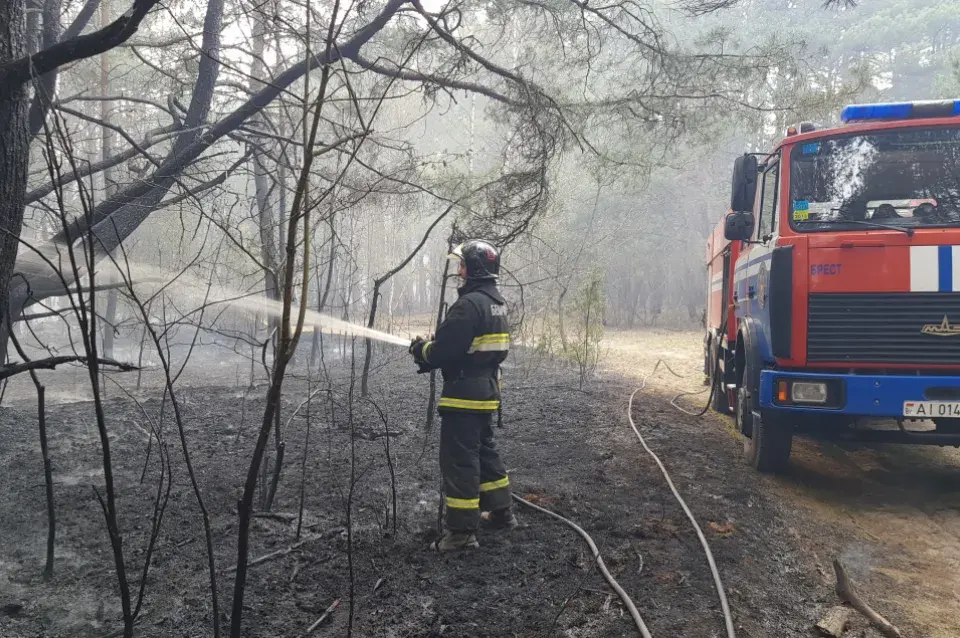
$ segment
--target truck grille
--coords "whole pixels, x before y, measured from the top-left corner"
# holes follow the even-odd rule
[[[941,326],[946,316],[950,327],[960,327],[960,293],[859,293],[855,294],[811,294],[809,299],[807,357],[809,362],[885,363],[896,364],[947,364],[960,365],[960,334],[945,336],[923,333],[924,326]]]

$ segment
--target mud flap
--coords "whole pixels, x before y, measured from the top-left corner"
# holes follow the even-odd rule
[[[760,374],[762,369],[761,349],[759,341],[760,337],[759,332],[760,328],[756,320],[752,318],[745,318],[741,323],[741,331],[745,361],[743,384],[755,400],[759,397]],[[759,405],[755,403],[752,409],[758,409]],[[748,373],[750,378],[745,378]]]
[[[741,322],[740,335],[742,341],[744,359],[741,383],[737,393],[738,413],[738,428],[743,435],[748,437],[752,436],[752,423],[754,419],[754,415],[759,408],[759,396],[760,372],[762,368],[761,351],[759,340],[759,327],[755,319],[746,318]],[[745,393],[745,397],[740,395]]]

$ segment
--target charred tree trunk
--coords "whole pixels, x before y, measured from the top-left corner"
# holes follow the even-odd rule
[[[369,371],[371,364],[373,347],[373,343],[371,339],[365,338],[365,353],[364,364],[361,379],[361,396],[365,398],[368,394]],[[367,327],[372,329],[375,324],[378,308],[380,296],[380,289],[385,279],[375,279],[372,294],[371,307],[367,323]]]
[[[253,150],[252,157],[254,172],[255,198],[261,248],[261,260],[264,266],[264,296],[273,301],[279,300],[280,283],[277,276],[279,246],[275,214],[271,194],[269,159],[259,146]],[[262,86],[266,77],[266,71],[263,61],[265,46],[265,31],[262,12],[253,11],[254,21],[252,34],[253,62],[251,69],[251,91],[255,92]],[[251,119],[251,127],[255,129],[264,128],[263,116],[259,113]],[[269,332],[276,334],[277,320],[272,312],[269,321]]]
[[[271,184],[269,158],[259,144],[253,151],[255,198],[257,208],[261,246],[261,260],[264,271],[264,296],[274,302],[280,301],[280,292],[284,283],[278,273],[280,247],[278,238],[286,236],[282,227],[278,236],[276,213],[283,214],[282,207],[275,209],[273,188],[277,183]],[[268,454],[262,468],[262,484],[264,490],[260,505],[265,510],[270,510],[282,467],[283,447],[280,426],[282,398],[277,397],[274,416],[275,453],[273,468]],[[253,11],[254,21],[252,33],[253,63],[251,69],[251,93],[259,90],[266,80],[267,73],[263,60],[266,47],[264,17],[262,11]],[[287,328],[281,326],[275,312],[267,313],[268,321],[268,334],[272,335],[274,358],[279,359],[282,345],[281,332]],[[250,121],[253,129],[266,128],[263,114],[259,113]],[[283,184],[279,183],[279,189],[282,194]],[[268,480],[272,473],[274,480]]]
[[[6,362],[9,336],[9,315],[10,281],[18,250],[18,240],[22,227],[29,155],[29,128],[27,90],[25,84],[5,88],[0,94],[0,236],[0,317],[0,361]],[[0,0],[0,24],[5,25],[0,31],[0,65],[26,56],[25,4],[23,0]]]
[[[45,567],[43,573],[43,578],[46,582],[52,579],[54,571],[54,562],[56,527],[55,504],[53,486],[52,468],[47,439],[45,412],[45,387],[36,380],[36,375],[34,375],[37,391],[38,413],[38,425],[44,469],[48,524],[47,549]]]
[[[245,588],[253,499],[258,473],[272,425],[280,408],[283,381],[289,361],[299,342],[304,321],[305,299],[299,310],[295,329],[291,334],[294,270],[297,247],[297,226],[301,219],[303,223],[303,273],[301,298],[305,298],[309,267],[310,223],[307,189],[313,157],[310,151],[315,142],[330,71],[329,66],[324,66],[309,135],[304,146],[303,161],[293,201],[286,235],[283,280],[283,310],[280,323],[279,347],[276,353],[270,387],[267,394],[265,411],[253,456],[247,474],[242,495],[237,507],[239,521],[236,577],[231,622],[231,638],[241,638],[243,602]],[[339,2],[334,4],[328,31],[326,53],[328,57],[333,44],[334,26],[339,14]],[[279,479],[279,466],[274,474],[275,482]],[[278,442],[278,453],[282,455],[282,442]],[[306,108],[303,125],[307,125]],[[271,490],[276,491],[275,483]]]
[[[330,251],[326,269],[326,281],[321,290],[321,284],[319,275],[317,280],[318,286],[318,297],[317,312],[323,313],[331,290],[335,264],[337,243],[335,229],[335,214],[331,214],[328,220],[328,224],[330,229]],[[321,347],[321,332],[315,327],[309,365],[311,369],[315,364]]]
[[[104,317],[105,326],[103,332],[103,353],[106,358],[114,358],[114,342],[118,296],[118,289],[111,287],[107,294],[106,307]],[[110,95],[110,66],[109,53],[105,52],[101,57],[101,63],[100,90],[102,99]],[[112,157],[114,145],[114,131],[108,126],[103,126],[101,140],[101,160],[106,161]],[[115,178],[114,168],[106,168],[103,174],[105,198],[112,197],[117,189]],[[101,28],[107,24],[110,16],[110,0],[101,0],[100,12]],[[104,99],[100,104],[100,118],[105,123],[110,123],[112,103]],[[113,284],[115,279],[112,274],[108,278],[108,284]]]
[[[38,427],[41,454],[44,470],[48,526],[45,567],[42,574],[43,581],[50,581],[54,573],[54,566],[56,527],[54,488],[51,458],[49,452],[45,413],[45,388],[41,383],[35,371],[31,370],[29,373],[37,391]],[[21,359],[25,362],[29,361],[28,357],[14,334],[11,341]]]
[[[444,304],[445,293],[449,276],[450,260],[444,259],[444,266],[439,289],[439,299],[435,325],[435,330],[439,328],[444,316]],[[431,370],[430,375],[430,386],[425,425],[426,432],[432,431],[434,419],[436,400],[436,370]],[[448,240],[447,254],[451,251],[453,247],[452,240]]]
[[[565,287],[562,287],[558,296],[557,302],[558,320],[558,330],[561,342],[562,352],[565,353],[568,351],[568,343],[565,329],[564,312],[564,300],[569,288]]]

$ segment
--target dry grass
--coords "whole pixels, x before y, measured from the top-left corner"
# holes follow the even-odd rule
[[[602,344],[604,351],[600,366],[602,370],[637,379],[649,377],[658,361],[662,361],[683,378],[675,377],[661,366],[654,378],[648,378],[647,383],[659,389],[679,392],[699,390],[703,388],[703,362],[702,333],[694,331],[651,330],[609,330],[605,332]]]

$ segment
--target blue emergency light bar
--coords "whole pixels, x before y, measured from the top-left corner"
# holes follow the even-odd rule
[[[930,101],[850,105],[845,107],[841,114],[841,119],[844,123],[856,121],[913,119],[957,116],[960,115],[960,100],[936,100]]]

